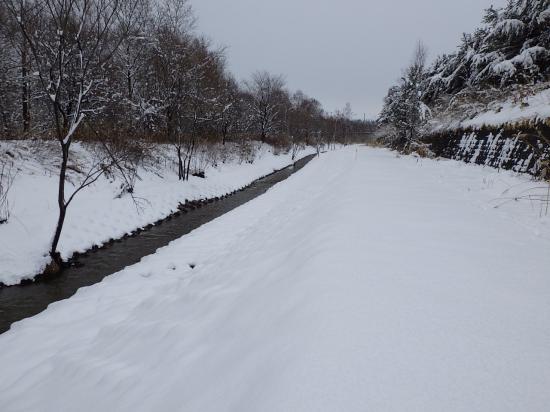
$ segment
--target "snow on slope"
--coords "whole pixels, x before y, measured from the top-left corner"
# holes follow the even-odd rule
[[[509,101],[500,104],[498,108],[479,114],[472,119],[468,119],[461,122],[460,128],[478,128],[484,126],[499,126],[527,121],[532,121],[536,122],[545,121],[550,118],[550,89],[546,89],[532,96],[525,97],[523,105]]]
[[[548,121],[550,118],[550,88],[525,97],[519,101],[510,100],[503,102],[494,102],[489,105],[486,111],[483,111],[470,118],[462,119],[433,119],[431,127],[435,131],[462,129],[467,129],[469,128],[478,129],[482,127],[500,127],[506,125],[511,125],[516,123],[531,122],[535,123]]]
[[[539,217],[539,209],[527,203],[513,202],[494,210],[492,201],[509,185],[514,189],[528,183],[513,175],[451,161],[418,160],[382,150],[354,147],[325,154],[267,193],[192,232],[134,265],[16,325],[0,337],[0,404],[3,411],[232,411],[385,411],[515,411],[546,412],[550,403],[550,244],[548,219]]]
[[[167,216],[176,210],[179,203],[188,200],[219,196],[244,186],[256,179],[292,163],[290,154],[273,155],[271,147],[264,145],[259,150],[258,156],[253,164],[241,162],[234,155],[216,168],[211,167],[206,171],[207,179],[191,177],[189,182],[180,182],[172,166],[174,162],[173,149],[168,146],[159,148],[157,155],[167,162],[139,172],[134,193],[139,200],[139,210],[129,195],[119,197],[121,182],[103,177],[96,183],[79,194],[69,208],[59,248],[63,258],[67,259],[75,252],[83,252],[95,245],[100,245],[113,238],[118,238]],[[0,226],[0,282],[8,285],[17,284],[22,280],[32,278],[43,270],[49,260],[48,253],[58,214],[56,193],[57,185],[58,150],[54,142],[0,142],[0,155],[9,152],[16,156],[15,162],[19,169],[9,199],[12,211],[9,223]],[[87,170],[87,164],[92,162],[90,149],[75,142],[72,147],[73,157],[80,169]],[[79,177],[72,172],[72,180]]]

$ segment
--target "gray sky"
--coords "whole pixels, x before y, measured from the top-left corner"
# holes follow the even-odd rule
[[[275,74],[284,74],[290,90],[301,89],[307,94],[320,100],[326,110],[331,111],[350,102],[357,117],[376,117],[388,88],[399,76],[403,67],[409,62],[416,42],[421,39],[428,47],[430,59],[441,53],[454,50],[463,32],[470,32],[480,23],[483,9],[491,5],[502,6],[506,0],[259,0],[191,0],[198,19],[198,30],[213,40],[214,44],[227,46],[228,65],[238,79],[244,79],[256,70],[267,70]]]

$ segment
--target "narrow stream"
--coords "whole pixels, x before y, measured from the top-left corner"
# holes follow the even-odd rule
[[[129,237],[79,257],[75,265],[64,270],[61,274],[29,284],[0,288],[0,333],[7,331],[12,323],[37,314],[47,308],[48,304],[70,297],[81,287],[92,285],[99,282],[105,277],[121,270],[127,266],[137,263],[143,257],[153,253],[159,248],[262,194],[275,184],[284,180],[307,164],[315,155],[309,155],[299,160],[293,165],[257,180],[245,189],[218,201],[206,204],[201,207],[167,220],[133,237]]]

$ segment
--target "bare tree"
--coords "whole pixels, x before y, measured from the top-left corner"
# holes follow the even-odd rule
[[[127,28],[128,32],[124,36],[120,45],[116,50],[114,58],[114,63],[122,74],[123,81],[125,85],[126,93],[126,97],[129,101],[133,100],[137,78],[146,65],[147,61],[145,57],[152,40],[150,34],[150,2],[147,0],[138,0],[140,1],[126,2],[121,4],[121,12],[127,15],[134,12],[133,26]],[[135,10],[124,10],[125,7],[133,7]]]
[[[306,142],[310,143],[320,137],[319,130],[319,120],[323,115],[323,111],[320,103],[316,99],[308,97],[301,91],[296,91],[289,100],[290,106],[285,114],[286,132],[291,146],[292,158],[294,160],[299,150],[303,147]]]
[[[238,128],[239,121],[242,114],[242,109],[243,103],[241,94],[237,82],[229,75],[225,75],[221,82],[219,94],[218,98],[215,103],[215,108],[216,112],[215,121],[222,140],[222,144],[224,146],[231,132]]]
[[[284,87],[285,83],[282,76],[272,75],[264,70],[253,74],[250,81],[244,82],[251,99],[250,103],[251,117],[255,128],[260,135],[261,142],[265,142],[266,138],[275,131],[280,120],[281,98],[284,92]]]
[[[28,68],[26,53],[27,49],[23,38],[20,34],[17,27],[16,22],[11,19],[8,11],[4,4],[0,2],[0,96],[3,96],[0,100],[0,124],[2,127],[1,134],[7,137],[20,131],[27,132],[29,124]],[[26,12],[23,9],[21,13]]]
[[[80,184],[67,197],[66,190],[67,167],[70,156],[70,146],[85,117],[99,114],[103,108],[102,87],[106,86],[106,71],[112,57],[133,26],[135,17],[133,7],[124,7],[125,13],[120,12],[125,1],[135,0],[42,0],[33,2],[28,0],[3,0],[8,10],[16,21],[30,51],[35,69],[40,81],[43,96],[47,101],[53,124],[54,135],[60,144],[61,156],[58,190],[58,201],[59,215],[49,254],[58,265],[61,260],[57,249],[69,205],[79,192],[95,182],[105,172],[105,166],[102,162],[94,166],[86,175]]]

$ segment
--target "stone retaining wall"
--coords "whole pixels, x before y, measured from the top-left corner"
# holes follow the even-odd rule
[[[432,151],[438,156],[483,165],[536,175],[540,175],[543,168],[545,159],[550,159],[550,127],[544,125],[534,127],[530,126],[522,128],[518,127],[497,129],[459,130],[440,132],[427,137],[423,140],[429,144]]]

